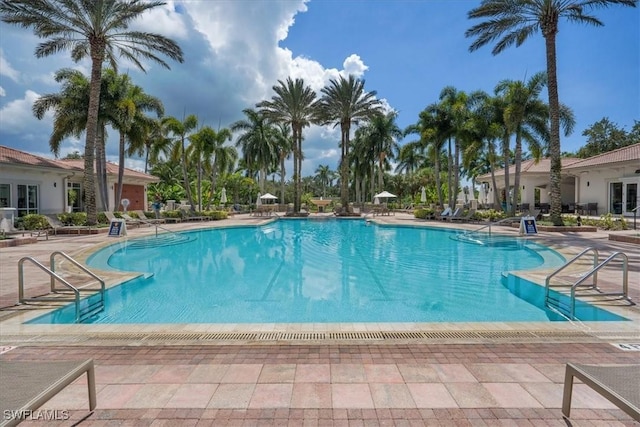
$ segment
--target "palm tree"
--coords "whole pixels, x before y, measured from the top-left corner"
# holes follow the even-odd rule
[[[260,191],[264,192],[264,188],[267,171],[280,160],[277,156],[275,144],[276,138],[274,129],[269,123],[267,119],[261,112],[251,109],[245,109],[243,112],[247,118],[236,122],[231,125],[231,130],[234,132],[243,131],[236,141],[236,146],[241,148],[244,157],[245,165],[249,171],[259,171],[259,179]]]
[[[396,123],[397,112],[391,112],[384,115],[375,115],[366,128],[366,138],[368,139],[369,145],[377,159],[378,165],[378,191],[384,190],[384,171],[390,168],[389,160],[394,158],[396,152],[399,151],[397,140],[403,137],[403,133]]]
[[[98,116],[101,88],[102,65],[107,60],[113,69],[117,71],[117,56],[121,56],[142,70],[146,70],[140,60],[152,60],[167,68],[168,64],[157,56],[157,52],[177,61],[183,62],[182,50],[175,42],[161,35],[138,31],[127,30],[128,26],[148,10],[164,5],[162,1],[110,0],[1,0],[0,5],[0,13],[4,22],[32,29],[37,37],[47,39],[36,48],[35,54],[37,58],[49,56],[63,50],[70,50],[72,59],[77,62],[85,58],[91,58],[91,71],[89,105],[87,116],[83,182],[88,224],[93,226],[97,221],[94,173],[94,160],[95,144],[98,131]]]
[[[421,167],[423,167],[426,161],[426,158],[422,152],[421,141],[413,141],[403,145],[400,149],[398,157],[398,162],[395,169],[395,172],[400,173],[404,173],[407,175],[411,175]]]
[[[44,95],[35,101],[32,110],[37,119],[42,119],[48,110],[54,109],[54,126],[49,143],[51,151],[58,156],[61,143],[66,137],[73,136],[79,138],[86,127],[89,101],[90,85],[89,79],[79,71],[67,68],[57,71],[54,77],[56,81],[62,83],[62,92]],[[106,158],[104,146],[106,133],[105,128],[106,122],[110,120],[109,112],[113,107],[112,99],[106,95],[111,77],[116,74],[111,70],[107,69],[103,74],[101,91],[105,93],[100,102],[98,116],[99,129],[96,144],[96,167],[98,179],[98,187],[103,210],[108,210],[108,198],[106,176]]]
[[[215,190],[219,174],[225,174],[231,171],[235,165],[238,155],[237,150],[232,146],[225,145],[225,142],[231,141],[232,137],[231,129],[223,128],[213,132],[207,140],[204,149],[203,156],[205,161],[206,167],[209,171],[211,178],[211,188],[212,194]],[[209,199],[206,209],[209,209],[211,199]]]
[[[286,123],[280,123],[276,126],[274,135],[275,139],[275,146],[277,154],[280,160],[280,172],[281,197],[280,202],[285,204],[285,179],[286,175],[285,162],[290,156],[294,149],[294,141],[292,136],[291,127]]]
[[[488,20],[472,27],[465,32],[465,37],[477,37],[470,47],[470,52],[498,40],[492,51],[495,56],[511,45],[519,46],[533,34],[540,31],[545,39],[546,60],[547,66],[549,114],[550,118],[550,138],[549,151],[551,164],[550,177],[550,214],[552,222],[556,225],[562,225],[561,208],[561,155],[560,132],[560,105],[558,91],[556,48],[556,37],[559,30],[559,22],[561,18],[574,22],[602,26],[602,22],[592,15],[584,14],[585,10],[607,7],[616,4],[635,7],[639,0],[483,0],[482,4],[468,13],[470,19],[480,18]]]
[[[153,119],[143,113],[149,111],[155,112],[159,118],[164,112],[164,106],[159,99],[145,93],[140,86],[133,85],[128,75],[117,75],[113,74],[114,80],[108,90],[115,106],[112,112],[111,124],[119,133],[119,150],[118,185],[116,194],[115,207],[120,206],[123,186],[125,155],[135,151],[137,147],[142,146],[146,135],[146,129],[153,126]],[[125,146],[128,139],[129,147]]]
[[[332,79],[327,86],[322,89],[323,96],[320,101],[320,122],[325,125],[332,124],[341,128],[341,161],[341,201],[344,212],[348,212],[349,206],[349,155],[351,126],[370,119],[376,114],[380,113],[382,109],[382,103],[376,98],[376,91],[366,92],[364,88],[365,81],[350,74],[348,78],[341,76],[337,79]]]
[[[182,122],[174,117],[167,117],[163,119],[163,125],[172,137],[173,135],[172,160],[179,161],[182,167],[183,175],[183,183],[186,196],[193,213],[195,209],[194,201],[191,190],[189,175],[189,165],[187,153],[187,147],[184,142],[192,135],[198,125],[198,118],[194,115],[188,115]]]
[[[299,212],[301,204],[301,182],[303,129],[316,122],[316,94],[310,87],[305,85],[303,79],[298,78],[294,81],[290,77],[284,82],[279,79],[278,84],[272,87],[276,95],[269,101],[260,102],[257,106],[269,120],[279,123],[287,123],[291,126],[294,145],[294,178],[295,182],[294,197],[294,212]]]
[[[321,185],[322,187],[323,197],[327,196],[326,195],[326,187],[331,183],[332,172],[329,165],[319,165],[315,171],[316,177]]]

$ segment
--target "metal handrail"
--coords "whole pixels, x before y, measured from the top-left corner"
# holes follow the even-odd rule
[[[628,293],[628,259],[627,255],[621,252],[615,252],[601,263],[596,266],[582,278],[572,285],[571,290],[571,309],[570,314],[572,320],[575,316],[575,292],[577,287],[582,284],[585,280],[591,276],[596,276],[598,271],[604,267],[617,257],[621,256],[623,260],[623,267],[622,265],[623,274],[622,293],[601,293],[600,296],[620,296],[628,300],[629,300]]]
[[[18,295],[19,303],[23,303],[27,301],[60,301],[56,298],[38,297],[37,299],[33,298],[24,298],[24,270],[23,266],[25,261],[29,261],[46,273],[50,275],[52,282],[55,278],[62,283],[74,293],[76,318],[76,322],[79,322],[80,318],[80,290],[72,285],[63,278],[33,258],[31,257],[24,257],[19,260],[18,265],[19,272],[18,273],[19,286]]]
[[[589,252],[593,252],[593,269],[598,265],[599,253],[597,249],[593,247],[589,247],[584,250],[563,265],[558,268],[547,276],[545,280],[545,301],[548,299],[550,291],[550,281],[552,277],[553,277],[562,271],[567,267],[575,262]],[[594,274],[594,285],[597,285],[597,274]]]
[[[95,289],[100,291],[103,297],[105,290],[105,284],[104,280],[99,277],[77,261],[65,253],[61,251],[54,251],[50,256],[50,267],[51,271],[55,273],[55,258],[57,254],[69,261],[74,265],[87,274],[98,281],[100,284],[100,289]],[[61,290],[55,288],[55,281],[52,275],[51,280],[51,291],[54,292]],[[85,287],[80,287],[77,289],[81,289],[94,290]]]
[[[468,235],[472,234],[477,233],[486,228],[490,228],[488,233],[490,236],[491,232],[491,226],[493,225],[497,225],[501,223],[509,221],[511,222],[515,220],[521,220],[522,217],[511,217],[507,218],[504,218],[498,221],[488,223],[475,230],[468,231],[462,234]]]

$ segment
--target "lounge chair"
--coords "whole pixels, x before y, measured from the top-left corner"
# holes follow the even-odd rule
[[[126,225],[134,225],[138,227],[140,226],[140,221],[135,219],[134,219],[127,214],[121,214],[122,218],[118,218],[111,212],[105,211],[104,213],[107,218],[110,222],[114,221],[123,220],[125,221]]]
[[[77,234],[81,234],[81,231],[91,228],[87,226],[83,226],[65,225],[59,220],[56,215],[44,215],[44,216],[50,227],[53,231],[54,235],[57,235],[58,230],[65,231],[69,234],[72,232],[76,232]]]
[[[164,223],[167,221],[163,218],[148,218],[142,210],[134,210],[136,211],[131,211],[136,214],[138,218],[139,219],[144,222],[147,222],[153,224]]]
[[[562,413],[569,419],[572,396],[573,378],[575,377],[594,390],[632,417],[635,421],[640,422],[640,365],[597,366],[568,363],[566,367],[562,408]]]
[[[90,412],[96,408],[96,389],[93,359],[83,361],[8,361],[0,360],[0,408],[3,418],[0,422],[0,426],[13,426],[17,425],[67,386],[81,376],[86,373],[87,375],[89,406]]]
[[[447,219],[453,222],[467,222],[471,221],[476,211],[475,209],[469,209],[469,210],[466,215],[461,215],[461,214],[457,216],[453,215],[449,218]]]
[[[438,220],[445,220],[450,216],[452,215],[452,212],[450,207],[447,207],[445,210],[438,214],[439,213],[436,213],[435,218]]]
[[[456,208],[451,215],[448,216],[443,218],[445,221],[449,221],[453,222],[455,218],[456,219],[461,217],[463,212],[462,208]]]

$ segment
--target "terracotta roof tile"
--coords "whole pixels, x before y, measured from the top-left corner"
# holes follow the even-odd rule
[[[572,164],[569,168],[579,168],[588,167],[632,161],[638,161],[638,167],[640,167],[640,142],[626,147],[621,148],[608,152],[585,159],[583,159],[576,163]]]
[[[15,164],[27,166],[31,166],[70,170],[82,170],[82,168],[78,168],[72,165],[64,164],[59,161],[42,157],[4,146],[0,146],[0,163],[11,164]]]
[[[49,159],[11,148],[0,145],[0,164],[15,164],[34,167],[40,167],[76,171],[84,171],[84,160],[80,159],[61,159],[59,160]],[[156,182],[160,181],[157,177],[127,168],[123,170],[127,177],[142,179],[151,182]],[[107,171],[108,175],[118,175],[118,165],[107,162]]]

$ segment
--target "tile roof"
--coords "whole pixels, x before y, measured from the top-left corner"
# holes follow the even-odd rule
[[[70,170],[82,170],[83,168],[78,169],[72,165],[61,164],[59,161],[42,157],[4,146],[0,146],[0,163],[11,164],[59,169]]]
[[[8,147],[0,145],[0,164],[15,164],[40,168],[40,167],[70,171],[84,171],[84,160],[80,159],[49,159],[18,150]],[[160,180],[157,177],[137,171],[125,167],[124,172],[126,177],[141,179],[151,182],[156,182]],[[113,163],[107,162],[107,175],[118,175],[118,165]]]
[[[585,159],[583,159],[571,165],[568,169],[598,166],[632,161],[636,160],[640,169],[640,143],[635,144],[604,153]]]
[[[537,173],[548,174],[550,170],[550,158],[542,158],[537,162],[533,159],[526,160],[521,163],[521,173]],[[580,161],[578,158],[564,157],[561,160],[562,168],[564,169],[569,167],[573,164]],[[511,177],[515,174],[515,165],[511,165],[509,168],[509,173]],[[495,176],[504,176],[504,169],[499,169],[495,171]],[[476,179],[487,179],[491,177],[490,173],[478,176]]]

